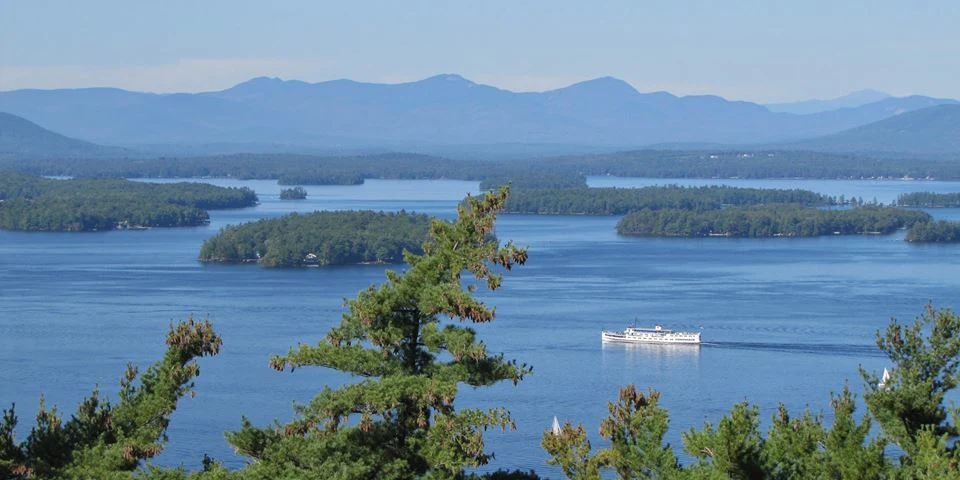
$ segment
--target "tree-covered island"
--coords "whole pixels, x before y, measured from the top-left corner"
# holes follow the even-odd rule
[[[809,191],[797,189],[765,189],[716,186],[688,187],[672,185],[637,188],[585,188],[563,189],[520,189],[513,191],[507,203],[506,212],[524,214],[572,215],[620,215],[639,210],[678,209],[696,211],[715,210],[727,206],[741,206],[765,204],[797,204],[805,206],[828,206],[840,203],[837,199]]]
[[[571,172],[567,173],[549,173],[542,171],[531,170],[530,172],[499,175],[485,178],[478,184],[481,191],[495,190],[504,185],[509,185],[512,191],[527,189],[587,189],[587,179],[581,174]]]
[[[403,261],[403,252],[422,253],[422,245],[426,241],[430,223],[429,215],[364,211],[339,211],[335,212],[315,212],[307,214],[291,214],[281,217],[225,227],[215,236],[204,242],[199,257],[202,262],[215,263],[256,263],[265,267],[298,267],[369,263],[397,263]]]
[[[829,235],[888,234],[902,228],[909,228],[920,222],[928,222],[931,217],[925,212],[878,206],[868,206],[850,209],[836,210],[822,209],[784,204],[770,204],[702,211],[675,209],[652,210],[646,209],[632,212],[624,216],[617,224],[617,234],[629,236],[676,237],[746,237],[750,238],[771,237],[809,237]]]
[[[910,192],[912,193],[901,194],[896,201],[897,205],[904,207],[931,208],[956,208],[960,207],[960,193],[943,193],[921,192]]]
[[[307,190],[300,186],[295,187],[282,189],[279,198],[282,200],[302,200],[307,198]]]
[[[906,236],[905,240],[912,243],[953,243],[960,242],[960,222],[947,221],[943,220],[935,221],[925,221],[914,224]]]
[[[257,195],[250,188],[228,188],[199,183],[150,183],[116,179],[83,179],[57,180],[11,172],[1,172],[0,177],[0,228],[10,230],[41,231],[98,231],[133,228],[198,226],[209,222],[208,210],[247,207],[257,204]]]

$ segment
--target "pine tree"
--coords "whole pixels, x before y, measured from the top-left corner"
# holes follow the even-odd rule
[[[942,444],[945,448],[942,453],[952,464],[953,472],[960,472],[960,456],[953,441],[960,435],[957,421],[960,416],[960,408],[946,405],[946,396],[960,384],[960,317],[948,309],[936,310],[929,304],[923,313],[910,325],[902,325],[893,319],[883,335],[877,334],[877,344],[893,363],[890,379],[880,386],[880,378],[875,374],[861,369],[861,375],[867,383],[867,391],[864,396],[869,411],[882,428],[885,438],[889,438],[907,454],[900,462],[909,467],[914,458],[931,458],[930,449]]]
[[[243,428],[226,436],[237,451],[255,460],[244,472],[248,478],[293,478],[299,475],[314,478],[410,478],[415,477],[454,478],[463,475],[463,469],[485,465],[492,457],[484,448],[482,432],[490,427],[511,428],[515,425],[508,412],[502,408],[456,410],[454,403],[460,384],[481,387],[505,380],[516,383],[531,371],[529,367],[490,353],[475,331],[456,322],[486,323],[494,319],[495,311],[474,297],[477,282],[494,291],[500,286],[503,272],[527,261],[527,251],[509,242],[502,247],[494,235],[495,215],[503,209],[509,192],[506,188],[479,198],[469,197],[458,209],[458,217],[453,223],[434,219],[423,255],[404,254],[408,268],[402,272],[387,271],[387,283],[366,289],[347,303],[348,311],[317,345],[302,345],[270,360],[277,371],[309,366],[321,366],[349,373],[364,380],[335,389],[326,386],[311,402],[294,407],[298,418],[287,424],[258,429],[244,419]],[[476,282],[467,282],[460,276],[469,272]]]
[[[26,439],[19,443],[13,434],[18,420],[13,408],[4,411],[0,424],[0,479],[73,479],[130,478],[143,461],[159,454],[166,440],[165,433],[179,398],[192,392],[193,380],[200,372],[194,359],[219,353],[221,342],[208,321],[195,322],[192,318],[170,327],[166,342],[168,348],[162,360],[149,367],[141,376],[131,364],[121,381],[120,401],[114,406],[95,389],[91,396],[84,400],[70,419],[65,421],[56,408],[48,408],[42,398],[35,425]]]

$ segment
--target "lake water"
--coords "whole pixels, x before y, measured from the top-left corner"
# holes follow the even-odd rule
[[[909,245],[901,233],[882,237],[828,237],[809,239],[662,239],[617,237],[614,217],[503,215],[498,222],[498,236],[530,247],[530,261],[507,276],[502,289],[484,299],[497,306],[497,321],[476,327],[491,349],[534,366],[534,374],[520,384],[461,390],[459,407],[504,405],[517,417],[517,432],[487,434],[488,448],[497,454],[492,467],[533,469],[554,476],[538,443],[554,416],[584,423],[595,439],[608,402],[625,383],[658,389],[672,416],[670,442],[679,447],[680,432],[726,413],[734,403],[746,399],[759,405],[766,420],[782,400],[793,410],[827,408],[829,395],[848,382],[859,392],[858,365],[877,370],[886,365],[873,346],[874,332],[894,316],[911,320],[927,302],[960,307],[960,245]],[[160,357],[168,322],[190,314],[211,319],[225,341],[221,355],[202,360],[196,398],[182,400],[169,429],[170,443],[158,462],[197,468],[204,452],[233,466],[242,465],[223,439],[223,431],[238,428],[242,414],[258,424],[290,419],[292,401],[307,401],[324,386],[351,380],[335,372],[312,367],[282,374],[267,368],[267,357],[302,342],[316,342],[340,319],[342,299],[383,278],[383,265],[273,271],[252,266],[204,266],[195,261],[202,241],[225,225],[297,211],[324,209],[412,210],[451,218],[462,195],[478,191],[476,182],[371,180],[361,186],[309,187],[306,201],[280,202],[275,182],[210,180],[217,185],[249,185],[260,195],[261,205],[248,209],[212,212],[209,227],[81,234],[0,232],[0,402],[16,402],[23,436],[29,429],[40,395],[69,413],[96,383],[112,395],[127,362],[146,365]],[[907,191],[960,192],[960,182],[658,180],[591,177],[591,186],[722,183],[743,186],[808,189],[834,195],[847,194],[887,202]],[[662,323],[675,329],[703,329],[704,345],[698,348],[600,346],[600,329],[620,329],[636,318],[640,324]],[[960,219],[958,210],[935,210],[935,217]]]

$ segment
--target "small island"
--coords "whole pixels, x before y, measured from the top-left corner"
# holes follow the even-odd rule
[[[960,242],[960,222],[940,220],[938,221],[927,221],[915,223],[906,236],[905,241],[913,243],[955,243]]]
[[[215,236],[205,241],[199,255],[200,261],[206,263],[255,263],[263,267],[304,267],[372,263],[399,263],[403,261],[403,252],[423,253],[423,243],[427,240],[431,219],[428,215],[363,211],[325,211],[306,214],[291,214],[281,217],[225,227]]]
[[[960,193],[943,193],[921,192],[912,192],[914,193],[901,194],[896,201],[897,205],[904,207],[927,208],[956,208],[960,207]]]
[[[307,193],[306,189],[300,186],[295,187],[282,189],[280,193],[280,200],[302,200],[307,198]]]
[[[724,208],[719,210],[701,211],[672,209],[636,211],[624,216],[617,225],[617,234],[629,236],[670,237],[729,237],[752,238],[783,237],[812,237],[830,235],[880,235],[892,233],[901,228],[909,228],[921,222],[929,222],[931,217],[927,213],[888,207],[870,206],[840,210],[830,210],[789,205],[761,205],[757,206]]]
[[[765,189],[718,186],[687,187],[673,185],[638,188],[582,188],[560,189],[519,189],[512,192],[505,211],[516,214],[580,215],[622,215],[633,211],[671,209],[690,211],[718,210],[726,206],[740,206],[766,204],[796,204],[806,206],[827,206],[841,203],[837,199],[816,193],[798,189]]]
[[[83,179],[57,180],[11,172],[0,172],[0,229],[30,231],[53,231],[84,232],[122,229],[141,230],[154,227],[178,227],[203,225],[209,222],[208,210],[249,207],[257,203],[257,195],[250,188],[228,188],[199,183],[152,183],[113,179]]]
[[[513,174],[491,176],[483,179],[479,186],[480,190],[495,190],[505,185],[509,185],[512,192],[528,189],[587,189],[586,178],[580,174],[573,174],[538,172],[533,171]]]

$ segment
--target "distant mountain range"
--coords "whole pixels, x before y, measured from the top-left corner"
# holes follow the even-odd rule
[[[884,120],[858,127],[835,134],[807,140],[783,144],[783,147],[794,149],[839,152],[884,153],[909,152],[923,154],[937,154],[960,153],[960,106],[951,104],[932,107],[903,113]]]
[[[99,157],[103,156],[118,157],[130,153],[126,149],[98,145],[88,142],[67,137],[51,131],[25,119],[11,114],[0,112],[0,157],[32,157],[36,158],[57,157]]]
[[[888,94],[880,91],[866,89],[858,91],[836,98],[827,100],[817,99],[786,103],[765,104],[765,105],[771,112],[777,112],[799,114],[803,115],[823,112],[847,108],[854,108],[883,100],[892,96]]]
[[[465,145],[541,145],[544,152],[562,151],[565,144],[585,150],[635,147],[656,144],[749,144],[791,141],[834,134],[914,110],[957,101],[920,96],[888,97],[868,103],[874,94],[857,93],[851,98],[832,100],[829,107],[846,107],[806,114],[776,112],[756,103],[726,100],[715,96],[677,96],[664,92],[642,93],[619,79],[604,77],[545,92],[517,93],[469,81],[459,75],[444,74],[409,83],[378,84],[341,80],[315,83],[259,77],[222,91],[191,94],[153,94],[106,88],[51,90],[23,90],[0,92],[0,110],[18,115],[65,135],[96,143],[141,148],[152,152],[226,149],[237,152],[246,146],[260,146],[270,151],[333,151],[351,149],[426,151]]]

